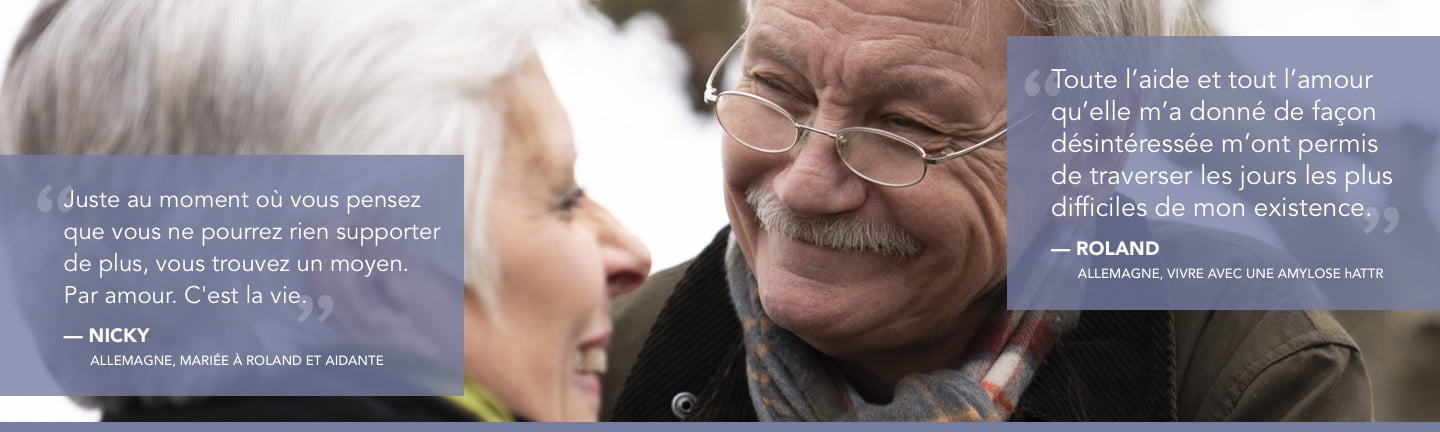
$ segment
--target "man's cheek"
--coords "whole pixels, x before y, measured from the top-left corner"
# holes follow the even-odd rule
[[[762,178],[767,170],[771,170],[776,160],[780,159],[780,155],[768,155],[742,148],[736,149],[740,145],[729,141],[722,153],[724,174],[727,186],[739,195],[735,198],[743,200],[745,191]]]

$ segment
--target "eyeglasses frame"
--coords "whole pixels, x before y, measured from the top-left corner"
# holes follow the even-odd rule
[[[707,104],[716,105],[720,97],[726,95],[736,95],[756,100],[785,115],[797,129],[796,139],[787,147],[777,150],[759,149],[741,141],[747,148],[764,153],[776,154],[788,152],[801,142],[808,134],[801,132],[806,131],[820,133],[835,140],[837,155],[839,154],[843,134],[849,131],[861,131],[878,134],[898,141],[911,147],[917,152],[923,162],[921,176],[912,182],[904,183],[890,183],[879,181],[860,172],[841,155],[840,159],[851,172],[872,183],[887,187],[902,188],[916,184],[923,180],[928,172],[928,167],[961,157],[996,141],[1005,136],[1009,129],[1008,126],[993,135],[964,148],[940,155],[930,156],[920,145],[905,137],[885,130],[867,127],[848,127],[831,132],[797,122],[790,112],[772,101],[761,96],[738,90],[719,92],[714,83],[720,71],[731,57],[743,43],[748,33],[742,33],[738,39],[726,50],[710,73],[706,83],[706,88],[702,96]],[[1022,122],[1031,116],[1028,115],[1016,122]],[[716,110],[717,121],[719,117],[717,105]],[[726,129],[726,134],[735,139]]]

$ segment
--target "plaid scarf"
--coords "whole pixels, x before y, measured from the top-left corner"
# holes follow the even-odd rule
[[[867,403],[852,407],[840,378],[828,371],[823,356],[791,333],[775,325],[764,312],[759,299],[756,281],[732,237],[725,257],[731,296],[742,324],[750,397],[761,421],[1003,421],[1009,418],[1038,366],[1059,336],[1072,327],[1079,317],[1079,311],[999,311],[977,335],[964,364],[957,368],[907,376],[897,384],[892,402],[883,405]]]

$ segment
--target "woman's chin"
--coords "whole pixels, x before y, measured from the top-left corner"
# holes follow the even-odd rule
[[[574,372],[572,379],[572,385],[568,392],[564,417],[559,421],[576,422],[590,422],[597,421],[601,395],[600,378],[597,373],[586,373]]]
[[[578,389],[578,393],[584,396],[588,399],[592,398],[598,401],[601,391],[600,376],[596,373],[585,373],[575,372],[573,376],[574,386]]]

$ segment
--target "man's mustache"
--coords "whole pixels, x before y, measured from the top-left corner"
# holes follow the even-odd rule
[[[852,214],[814,217],[797,215],[784,206],[769,190],[762,187],[752,187],[747,190],[746,200],[753,208],[763,228],[790,238],[820,246],[847,252],[868,252],[902,259],[915,256],[923,250],[921,242],[894,225],[864,219]]]

